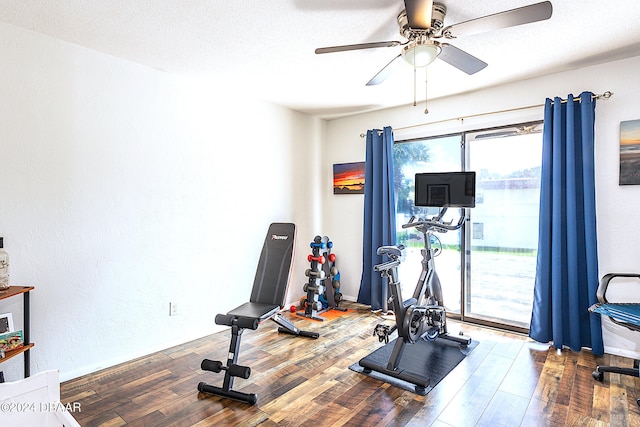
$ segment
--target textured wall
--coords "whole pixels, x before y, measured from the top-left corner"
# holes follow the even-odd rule
[[[295,208],[308,205],[315,183],[296,159],[317,143],[319,121],[287,109],[251,99],[234,81],[209,86],[196,79],[175,76],[12,27],[0,24],[0,154],[0,233],[11,256],[12,284],[30,284],[36,287],[32,295],[32,372],[59,368],[63,380],[219,330],[213,320],[216,313],[227,311],[248,300],[260,249],[270,221],[297,221],[300,235],[305,235],[315,212]],[[21,376],[21,357],[0,366],[9,381]],[[0,308],[21,317],[21,305],[10,302]],[[181,315],[169,317],[169,302],[177,302]],[[295,269],[303,276],[305,265],[297,262]]]

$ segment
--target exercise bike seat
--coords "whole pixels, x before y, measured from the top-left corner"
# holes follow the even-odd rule
[[[402,251],[404,250],[404,246],[403,245],[400,245],[396,246],[382,246],[377,249],[377,255],[382,255],[386,254],[387,255],[391,258],[397,258],[402,256]]]

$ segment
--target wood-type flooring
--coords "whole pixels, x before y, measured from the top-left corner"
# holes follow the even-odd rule
[[[594,381],[591,374],[596,364],[632,366],[632,359],[609,355],[595,358],[591,352],[556,351],[525,336],[448,320],[450,332],[457,333],[460,329],[480,344],[426,396],[420,396],[352,371],[348,367],[381,346],[372,329],[380,322],[393,324],[361,305],[346,302],[350,312],[333,320],[322,322],[296,317],[292,320],[301,329],[320,332],[320,338],[316,340],[277,333],[277,324],[268,321],[257,329],[244,331],[238,363],[252,367],[250,379],[235,378],[235,389],[258,394],[258,403],[254,406],[197,392],[197,384],[202,381],[215,385],[222,385],[223,373],[217,374],[200,370],[201,359],[227,360],[230,333],[228,330],[66,382],[61,385],[61,402],[79,405],[80,411],[73,414],[82,426],[186,426],[410,426],[640,426],[640,409],[635,402],[640,395],[640,379],[616,374],[606,374],[603,382]]]

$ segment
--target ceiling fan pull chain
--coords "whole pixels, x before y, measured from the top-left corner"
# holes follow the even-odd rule
[[[425,107],[424,114],[428,114],[429,113],[427,103],[428,105],[428,67],[426,67],[425,70]]]
[[[414,99],[413,106],[415,107],[417,104],[417,99],[416,95],[417,89],[417,70],[415,58],[415,48],[413,51],[414,60],[413,62],[414,82]]]

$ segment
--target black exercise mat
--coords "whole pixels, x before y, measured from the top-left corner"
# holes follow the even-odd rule
[[[420,395],[425,395],[452,370],[478,345],[478,341],[473,341],[466,347],[444,339],[438,339],[434,341],[428,341],[420,340],[413,344],[407,344],[400,362],[398,370],[407,372],[411,375],[427,379],[428,387],[418,387],[414,384],[405,380],[374,370],[367,374],[359,362],[350,366],[351,370],[385,382]],[[366,365],[374,364],[380,366],[386,366],[388,362],[396,340],[394,340],[360,360]]]

